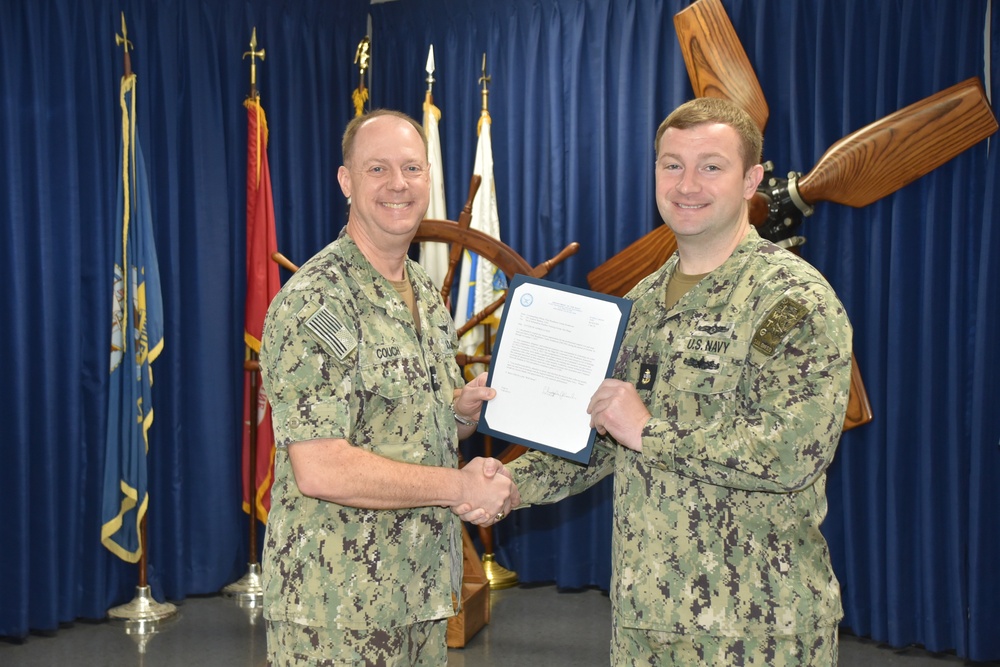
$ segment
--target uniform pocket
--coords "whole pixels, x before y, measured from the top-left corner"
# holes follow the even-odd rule
[[[377,363],[361,366],[360,373],[365,391],[371,394],[380,396],[385,399],[393,400],[412,396],[425,381],[424,373],[417,357],[413,356],[396,356]]]
[[[717,394],[733,391],[737,388],[742,368],[730,360],[725,360],[709,355],[685,355],[670,378],[669,383],[675,389],[686,392],[704,394]]]
[[[745,342],[729,340],[720,341],[699,337],[692,337],[683,346],[683,350],[674,363],[669,382],[672,387],[681,391],[709,395],[735,391],[738,387],[745,363],[747,346]]]

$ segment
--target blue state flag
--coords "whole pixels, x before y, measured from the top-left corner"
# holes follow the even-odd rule
[[[122,77],[120,93],[122,132],[116,212],[120,229],[116,235],[113,274],[113,302],[107,432],[102,515],[101,541],[112,553],[129,562],[138,562],[143,553],[140,526],[148,505],[147,474],[148,432],[153,421],[152,388],[152,363],[163,349],[163,311],[154,241],[146,170],[136,131],[135,102],[135,74]]]

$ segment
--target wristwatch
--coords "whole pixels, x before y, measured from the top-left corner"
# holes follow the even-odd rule
[[[472,420],[460,415],[456,412],[454,404],[451,405],[451,410],[455,421],[460,424],[466,426],[477,426],[479,422],[476,420]]]

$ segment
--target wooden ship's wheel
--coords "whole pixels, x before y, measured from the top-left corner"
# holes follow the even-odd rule
[[[441,289],[442,298],[448,306],[456,273],[465,248],[492,262],[510,280],[517,273],[539,278],[545,277],[553,267],[578,251],[579,243],[572,242],[553,258],[533,267],[515,251],[502,241],[470,227],[472,204],[481,182],[481,176],[473,175],[467,200],[457,221],[426,219],[420,223],[414,242],[444,242],[450,244],[449,264]],[[505,300],[505,294],[469,319],[455,331],[459,338],[479,324],[503,304]],[[491,455],[506,463],[520,456],[527,449],[520,445],[508,444],[500,453]],[[490,355],[472,357],[459,353],[456,359],[461,367],[475,363],[489,364]]]

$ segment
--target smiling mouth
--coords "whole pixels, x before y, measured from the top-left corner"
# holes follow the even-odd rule
[[[382,205],[389,208],[397,209],[401,209],[405,208],[410,204],[406,203],[398,203],[384,202]]]
[[[706,204],[700,204],[694,205],[678,203],[674,204],[679,208],[687,210],[693,210],[702,208],[706,206]]]

